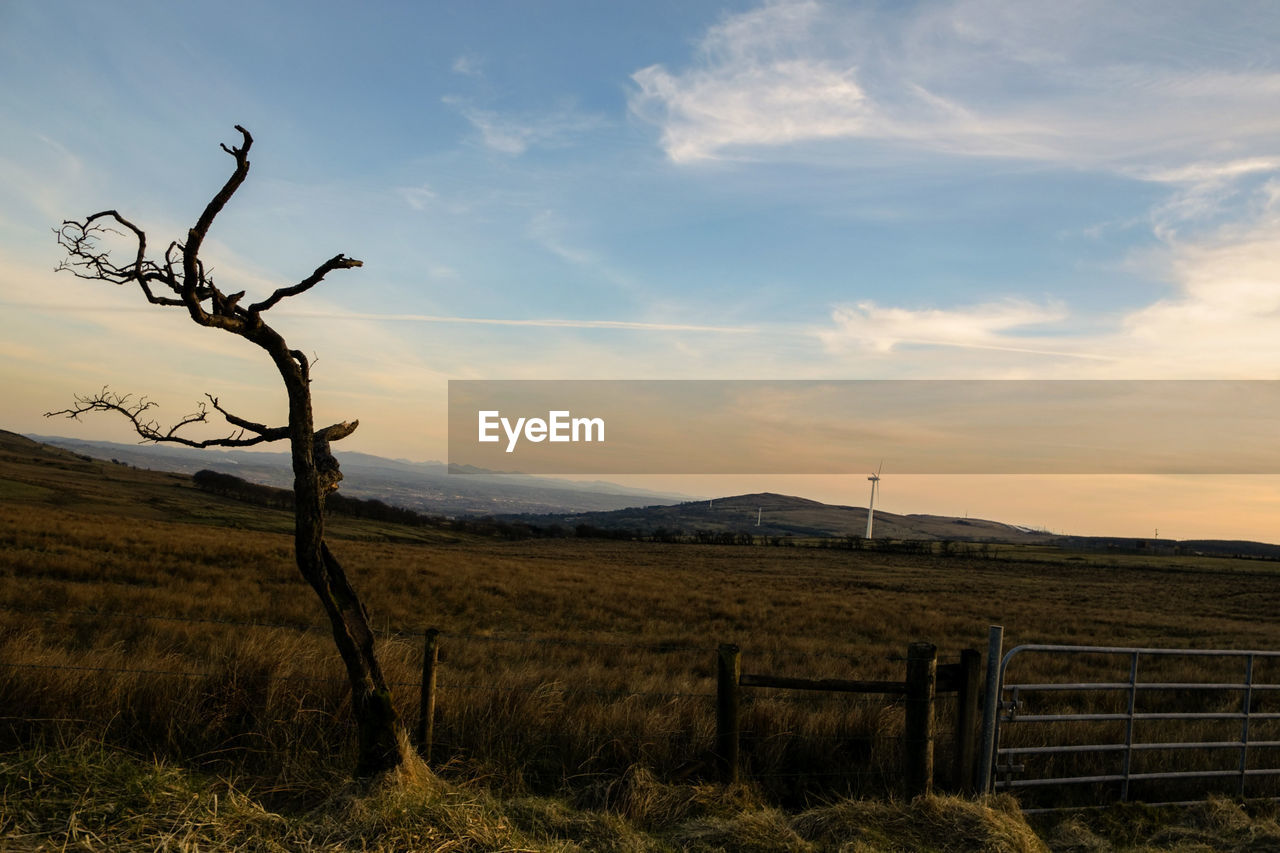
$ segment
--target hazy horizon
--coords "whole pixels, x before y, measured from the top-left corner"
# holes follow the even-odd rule
[[[1068,535],[1137,538],[1250,540],[1280,545],[1280,538],[1266,535],[1266,494],[1275,487],[1275,477],[1256,475],[1109,476],[959,475],[897,475],[884,471],[876,500],[877,512],[978,518]],[[735,475],[529,475],[545,479],[573,482],[604,482],[696,501],[769,491],[838,506],[865,507],[870,493],[865,477],[854,475],[828,476],[815,475],[769,476]],[[1200,521],[1205,481],[1246,494],[1245,503],[1258,503],[1259,515],[1234,522]],[[1101,492],[1101,501],[1114,500],[1114,492],[1136,504],[1143,495],[1154,490],[1165,496],[1160,513],[1123,515],[1100,525],[1088,503]],[[33,431],[27,436],[105,442],[111,440]],[[247,453],[288,453],[282,444],[240,449]],[[407,459],[403,457],[383,457],[414,463],[445,463],[443,459]],[[1041,501],[1049,501],[1057,512],[1036,513]],[[128,441],[118,442],[145,449],[156,445]],[[226,452],[209,448],[208,453]]]

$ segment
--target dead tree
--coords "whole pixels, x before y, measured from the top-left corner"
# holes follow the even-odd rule
[[[339,562],[325,543],[323,513],[325,497],[336,489],[341,476],[329,444],[353,433],[359,421],[314,427],[310,385],[310,362],[262,318],[272,307],[319,284],[332,271],[362,266],[362,262],[338,253],[296,284],[278,289],[263,300],[244,305],[244,292],[224,294],[206,271],[199,252],[215,218],[244,181],[250,166],[248,154],[253,142],[250,132],[237,125],[243,143],[221,148],[235,159],[235,171],[209,202],[183,242],[171,241],[160,260],[148,259],[146,233],[114,210],[99,211],[82,221],[66,220],[55,233],[67,256],[57,267],[81,278],[119,285],[136,285],[151,305],[184,310],[195,324],[236,334],[262,348],[270,357],[286,388],[288,400],[288,425],[271,427],[231,414],[214,397],[167,429],[148,415],[154,404],[145,398],[113,393],[108,389],[78,398],[72,407],[45,415],[76,418],[87,412],[112,411],[126,416],[142,439],[198,447],[243,447],[287,439],[291,447],[295,498],[295,549],[298,568],[322,601],[352,688],[352,706],[358,732],[357,777],[375,776],[399,765],[407,756],[392,699],[375,654],[375,643],[366,612]],[[210,405],[233,429],[226,437],[196,440],[179,433],[191,425],[207,422]],[[102,244],[107,234],[136,243],[136,253],[127,263],[116,264]]]

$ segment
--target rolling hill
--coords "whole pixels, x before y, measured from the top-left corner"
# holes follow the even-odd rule
[[[867,512],[865,507],[831,505],[804,498],[765,492],[662,506],[651,506],[600,512],[511,516],[510,519],[537,525],[557,524],[570,527],[586,525],[604,530],[633,530],[650,534],[661,530],[691,533],[697,531],[749,533],[762,536],[825,537],[861,536],[865,533]],[[918,514],[902,515],[877,511],[874,518],[875,538],[904,539],[989,541],[1019,543],[1042,543],[1056,538],[1047,533],[994,521]]]

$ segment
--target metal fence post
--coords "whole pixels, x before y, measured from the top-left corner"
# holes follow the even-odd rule
[[[993,767],[996,757],[996,742],[999,707],[999,696],[1001,691],[1000,674],[1003,640],[1003,626],[990,626],[987,658],[986,685],[985,689],[981,744],[978,759],[978,770],[977,793],[986,794],[991,792],[994,779]]]

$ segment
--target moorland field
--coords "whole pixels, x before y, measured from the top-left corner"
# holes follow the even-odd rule
[[[0,435],[0,656],[1,837],[9,850],[92,844],[110,826],[142,850],[156,838],[125,814],[166,814],[207,845],[250,850],[260,837],[287,848],[344,849],[384,843],[383,849],[927,849],[881,838],[932,823],[959,840],[933,849],[1043,849],[1006,798],[981,806],[948,797],[884,810],[897,792],[903,708],[884,698],[749,690],[743,711],[745,784],[728,792],[713,784],[715,647],[728,641],[742,646],[744,671],[811,678],[901,680],[908,643],[930,641],[948,663],[964,648],[984,649],[988,625],[1004,625],[1006,642],[1280,649],[1275,609],[1280,563],[1166,555],[1084,555],[1031,546],[925,553],[809,547],[723,546],[561,538],[509,540],[440,524],[410,526],[333,515],[329,533],[383,636],[380,652],[408,728],[415,727],[424,629],[443,631],[431,778],[418,783],[436,805],[412,808],[396,797],[334,809],[353,757],[343,675],[317,601],[295,570],[289,514],[200,492],[188,477],[97,461]],[[1216,801],[1187,832],[1221,832],[1220,838],[1269,838],[1274,815]],[[1115,846],[1059,849],[1165,849],[1079,822],[1043,832]],[[953,709],[940,702],[937,782],[945,790]],[[122,792],[108,808],[79,788],[169,792],[138,805]],[[1171,826],[1144,813],[1148,830]],[[1026,680],[1060,675],[1031,669]],[[1168,672],[1171,681],[1205,674]]]

